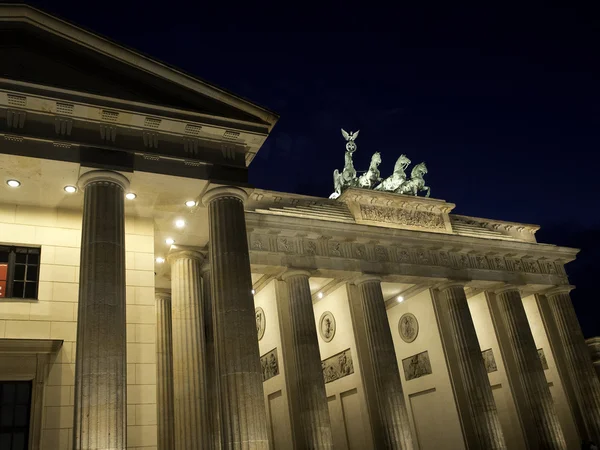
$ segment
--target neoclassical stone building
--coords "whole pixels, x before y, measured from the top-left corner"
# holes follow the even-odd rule
[[[451,214],[454,204],[441,200],[349,187],[335,200],[255,189],[247,184],[248,168],[278,119],[274,113],[154,60],[32,8],[0,4],[0,449],[327,449],[577,449],[584,438],[600,442],[600,385],[570,300],[565,265],[576,257],[577,250],[536,242],[537,226]]]

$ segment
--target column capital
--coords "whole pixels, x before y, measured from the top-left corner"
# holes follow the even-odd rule
[[[459,287],[464,289],[469,280],[449,280],[447,281],[442,283],[437,286],[435,288],[441,292],[454,287]]]
[[[515,291],[519,293],[520,296],[520,291],[519,286],[508,284],[492,290],[490,291],[497,295],[498,295],[511,291]]]
[[[363,275],[359,277],[355,280],[352,282],[357,286],[359,286],[365,283],[370,282],[376,282],[381,283],[381,277],[375,275],[367,274],[363,274]]]
[[[208,259],[209,258],[206,258],[200,269],[200,273],[204,276],[206,273],[210,273],[212,268]]]
[[[309,271],[299,269],[289,268],[280,277],[282,281],[287,281],[289,278],[296,277],[300,276],[309,278],[311,275]]]
[[[204,262],[205,258],[203,254],[199,251],[188,248],[178,248],[173,250],[168,254],[167,259],[168,262],[171,263],[176,260],[184,258],[193,259],[197,260],[201,263]]]
[[[80,176],[78,181],[78,185],[81,190],[85,190],[85,189],[89,184],[99,182],[108,182],[116,184],[120,186],[124,191],[128,189],[130,184],[129,180],[123,175],[117,172],[104,170],[94,170],[87,172]]]
[[[569,294],[571,290],[575,289],[575,286],[571,285],[558,285],[560,286],[555,286],[551,288],[544,292],[542,293],[546,296],[551,296],[561,294]]]
[[[155,290],[155,297],[158,299],[166,300],[170,300],[171,298],[171,291],[167,289],[158,288],[156,289]]]
[[[248,193],[244,189],[234,186],[220,186],[208,190],[202,197],[202,202],[206,207],[213,201],[220,198],[227,197],[231,197],[235,198],[239,200],[243,203],[248,199]]]

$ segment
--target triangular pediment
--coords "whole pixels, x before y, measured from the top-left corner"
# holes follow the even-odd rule
[[[73,25],[29,7],[13,5],[0,5],[0,78],[84,93],[102,97],[158,106],[207,115],[266,125],[271,128],[277,120],[276,114],[212,85]]]

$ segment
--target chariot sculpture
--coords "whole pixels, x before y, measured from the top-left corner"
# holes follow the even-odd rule
[[[395,193],[400,194],[417,196],[419,192],[426,192],[425,197],[430,197],[430,188],[425,185],[424,176],[427,172],[427,168],[424,162],[414,165],[409,179],[405,172],[412,161],[403,153],[396,162],[392,175],[385,179],[381,178],[378,167],[382,160],[379,152],[374,152],[368,169],[358,176],[353,163],[353,154],[358,148],[355,141],[358,136],[359,131],[349,133],[342,129],[342,134],[346,141],[345,163],[341,173],[338,169],[334,170],[333,176],[334,182],[334,191],[329,198],[334,199],[338,198],[344,190],[350,187],[355,187]]]

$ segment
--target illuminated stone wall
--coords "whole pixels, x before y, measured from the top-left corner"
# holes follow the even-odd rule
[[[74,387],[81,228],[81,214],[75,211],[0,204],[0,234],[3,244],[41,246],[38,300],[0,300],[0,338],[41,339],[63,340],[64,344],[50,367],[44,395],[41,449],[60,450],[71,448],[73,423]],[[156,367],[154,295],[154,232],[151,220],[126,218],[127,347],[128,448],[156,449]]]

